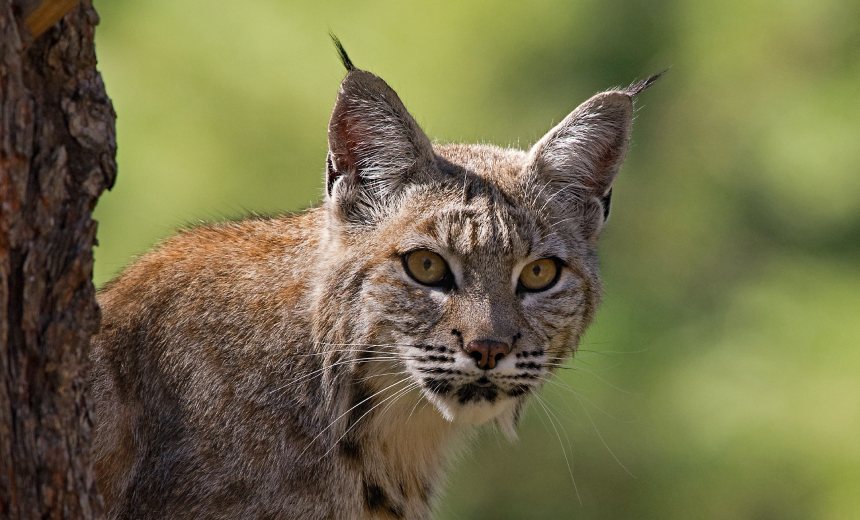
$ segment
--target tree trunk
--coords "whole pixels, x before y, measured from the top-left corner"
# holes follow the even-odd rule
[[[115,175],[115,115],[96,66],[93,36],[98,19],[90,0],[71,2],[67,0],[0,0],[0,518],[102,518],[102,503],[97,491],[89,453],[91,417],[86,398],[86,373],[90,337],[97,329],[100,318],[91,277],[96,226],[90,215],[101,192],[112,185]]]

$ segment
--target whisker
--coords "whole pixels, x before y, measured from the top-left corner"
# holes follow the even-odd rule
[[[633,424],[637,421],[622,419],[608,412],[599,406],[592,400],[563,381],[555,380],[543,377],[539,377],[539,379],[551,385],[559,390],[564,390],[583,400],[605,416],[615,421],[625,424]]]
[[[361,420],[377,408],[394,397],[400,395],[405,390],[409,390],[414,385],[419,385],[415,382],[411,382],[405,389],[398,390],[392,395],[387,397],[372,407],[359,417],[333,444],[320,458],[320,460],[324,459],[353,428],[361,422]],[[394,384],[399,384],[407,381],[407,379],[403,379]],[[395,385],[391,385],[383,390],[385,390]],[[378,392],[373,395],[378,395]]]
[[[573,452],[573,448],[572,443],[566,429],[564,427],[564,421],[561,420],[558,415],[558,411],[549,400],[541,399],[543,403],[547,408],[548,411],[555,420],[559,427],[567,442],[568,447],[571,451],[571,455]],[[568,416],[568,418],[572,418],[572,416]]]
[[[582,499],[579,492],[572,469],[572,465],[566,451],[557,427],[556,427],[550,414],[542,399],[536,394],[534,394],[539,404],[544,411],[556,435],[566,463],[569,474],[571,478],[575,493],[581,506],[582,504]]]
[[[410,413],[409,418],[415,412],[415,408],[420,402],[422,406],[418,409],[419,413],[424,410],[424,409],[430,402],[423,393],[419,393],[419,399],[417,400],[415,405]]]
[[[546,360],[559,365],[565,365],[570,361],[569,359],[561,358],[545,358]]]
[[[392,361],[417,361],[415,362],[427,361],[427,356],[432,354],[424,353],[408,355],[391,353],[381,353],[377,351],[351,350],[340,350],[302,355],[295,355],[292,357],[309,357],[325,355],[334,352],[359,353],[368,353],[376,355],[369,357],[341,360],[336,363],[350,362],[363,363],[373,361],[389,360]],[[335,364],[327,365],[328,366],[335,366]]]
[[[309,442],[307,445],[299,455],[299,458],[307,451],[314,442],[338,421],[360,405],[373,398],[392,387],[398,384],[400,384],[408,380],[408,378],[404,378],[372,394],[361,401],[355,404],[332,421],[313,438]]]
[[[298,354],[294,354],[290,357],[306,357],[323,356],[335,353],[359,353],[382,354],[392,354],[389,352],[374,350],[348,349],[336,349],[334,350],[330,350]]]
[[[650,349],[646,348],[635,350],[628,351],[620,350],[596,350],[577,348],[576,351],[590,354],[605,355],[614,355],[637,354],[647,353]],[[608,344],[608,341],[603,343],[591,343],[594,344]]]
[[[575,368],[573,367],[567,366],[563,364],[555,363],[542,363],[540,364],[544,367],[551,367],[561,369],[571,370],[575,370]]]
[[[415,402],[407,418],[406,422],[408,422],[409,421],[416,410],[417,406],[421,403],[422,399],[426,401],[426,397],[424,396],[422,392],[418,392],[418,397]]]
[[[381,411],[380,416],[381,418],[391,406],[404,395],[406,395],[409,391],[420,388],[421,385],[418,383],[413,381],[411,385],[407,386],[402,392],[399,397],[393,400]]]
[[[342,360],[331,364],[327,364],[320,368],[302,376],[297,379],[290,381],[279,387],[270,391],[270,395],[287,389],[295,386],[305,381],[309,380],[331,368],[338,366],[352,364],[352,363],[387,362],[395,363],[401,360],[397,357],[384,357],[386,358],[376,357],[378,358],[373,358],[357,360],[347,359],[349,360]]]
[[[583,373],[587,374],[591,376],[612,388],[627,395],[638,396],[639,394],[622,388],[616,385],[605,378],[597,374],[590,370],[580,367],[578,370]]]
[[[622,361],[605,366],[600,365],[581,359],[574,359],[573,362],[578,363],[585,366],[594,371],[605,372],[610,372],[624,365]]]
[[[621,366],[621,362],[617,363],[617,364],[606,367],[601,366],[599,367],[591,361],[585,359],[580,355],[580,352],[599,354],[601,353],[597,351],[583,351],[577,350],[566,356],[547,356],[546,359],[554,361],[559,361],[565,363],[578,363],[592,368],[596,370],[609,371]]]
[[[568,360],[572,364],[577,364],[584,365],[593,369],[598,370],[612,370],[607,367],[599,367],[593,362],[584,359],[578,356],[573,356]],[[613,367],[617,367],[617,365],[613,365]]]
[[[377,378],[392,375],[411,375],[407,371],[403,370],[402,371],[373,374],[368,375],[362,378],[356,379],[356,381],[361,382],[365,382]]]
[[[357,349],[333,349],[324,351],[297,354],[293,354],[292,357],[306,357],[323,356],[335,353],[363,353],[379,355],[393,355],[397,353],[392,351]]]
[[[591,423],[594,430],[600,440],[610,454],[624,471],[632,478],[637,478],[621,461],[610,447],[599,430],[591,415],[578,396],[575,397]]]
[[[384,343],[380,344],[362,343],[341,343],[319,342],[315,342],[316,345],[354,347],[352,346],[365,347],[379,347],[402,346],[415,346],[415,343]]]

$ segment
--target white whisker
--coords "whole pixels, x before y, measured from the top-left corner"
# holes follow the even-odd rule
[[[400,395],[405,390],[407,391],[413,387],[417,387],[418,383],[412,381],[408,386],[403,389],[397,391],[392,395],[387,397],[372,407],[363,414],[352,424],[346,430],[320,458],[320,460],[324,459],[338,444],[355,426],[361,422],[361,420],[377,408],[394,397]],[[409,379],[405,378],[390,386],[382,391],[386,390],[392,386],[402,383]],[[373,395],[378,395],[378,392]]]
[[[599,406],[591,399],[585,396],[582,392],[578,391],[564,382],[543,377],[539,377],[539,379],[545,382],[560,390],[566,391],[581,399],[585,402],[589,404],[603,415],[615,421],[627,424],[632,424],[636,421],[629,420],[625,420],[611,414]]]
[[[627,474],[633,478],[637,478],[620,460],[605,440],[599,429],[587,409],[582,402],[579,397],[575,396],[575,397],[591,423],[594,430],[600,440],[610,454],[619,465]]]
[[[391,384],[367,397],[355,404],[332,421],[315,436],[308,444],[299,455],[300,458],[319,437],[327,431],[338,421],[349,413],[354,409],[371,399],[392,387],[398,384],[400,384],[408,380],[408,378],[404,378],[392,384]]]
[[[534,396],[546,415],[554,431],[559,442],[560,447],[562,450],[569,474],[571,478],[575,493],[581,506],[582,504],[582,499],[578,490],[578,487],[576,483],[570,459],[569,459],[557,427],[556,427],[550,414],[542,399],[535,393]]]
[[[270,394],[276,393],[299,384],[312,378],[320,374],[333,367],[355,363],[382,362],[396,362],[401,361],[401,358],[392,356],[393,357],[381,357],[358,360],[349,359],[347,360],[343,360],[330,364],[324,364],[324,366],[318,369],[304,375],[297,379],[290,381],[279,387],[270,391]]]

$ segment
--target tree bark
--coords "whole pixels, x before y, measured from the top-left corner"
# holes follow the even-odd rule
[[[86,371],[90,337],[98,328],[99,316],[92,276],[96,224],[90,217],[101,191],[112,186],[115,176],[115,115],[96,66],[93,33],[98,18],[89,0],[78,3],[53,0],[53,7],[34,0],[0,0],[0,518],[102,518],[102,503],[96,488],[89,452],[91,416],[86,397]],[[71,10],[57,23],[53,22],[71,6]],[[40,14],[26,18],[36,8]]]

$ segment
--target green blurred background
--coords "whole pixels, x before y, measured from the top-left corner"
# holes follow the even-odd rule
[[[329,28],[339,35],[358,65],[378,73],[394,86],[431,138],[526,147],[589,95],[672,66],[670,73],[640,100],[631,153],[616,185],[612,218],[602,244],[606,299],[579,355],[530,408],[516,445],[491,431],[455,466],[439,509],[439,518],[860,519],[860,80],[860,2],[840,0],[726,1],[427,2],[419,6],[396,1],[334,2],[159,0],[96,2],[103,19],[97,35],[100,67],[118,113],[119,167],[117,186],[100,201],[96,278],[99,285],[176,227],[197,221],[301,209],[320,199],[327,121],[343,71],[327,35]]]

